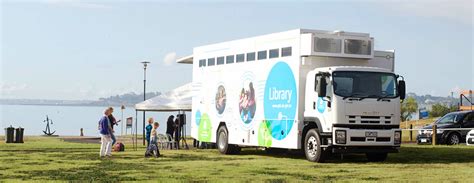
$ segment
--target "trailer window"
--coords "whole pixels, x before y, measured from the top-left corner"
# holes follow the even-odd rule
[[[209,58],[208,61],[208,66],[214,66],[215,64],[215,58]]]
[[[228,55],[230,56],[226,56],[226,64],[230,64],[234,63],[234,57],[235,59],[234,55]]]
[[[255,59],[255,52],[250,52],[252,53],[247,53],[247,61],[254,61]]]
[[[217,65],[220,65],[224,64],[224,57],[217,57]]]
[[[237,54],[236,57],[236,62],[243,62],[245,59],[245,54]]]
[[[263,51],[259,51],[257,57],[258,60],[262,60],[267,58],[267,51],[265,50]]]
[[[206,65],[206,60],[205,59],[201,59],[200,61],[199,59],[199,67],[205,67]]]
[[[292,54],[292,47],[285,47],[281,49],[281,55],[282,57],[291,56]]]
[[[269,51],[269,58],[278,58],[279,56],[279,49],[273,49]]]

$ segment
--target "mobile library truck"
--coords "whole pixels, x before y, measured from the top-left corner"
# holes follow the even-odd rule
[[[400,102],[405,96],[405,83],[402,77],[394,74],[394,51],[374,51],[374,40],[369,34],[338,31],[326,31],[302,29],[288,31],[208,45],[195,47],[191,58],[193,65],[193,87],[191,136],[199,141],[216,143],[220,152],[224,154],[239,153],[240,147],[255,146],[270,148],[302,149],[309,161],[320,162],[324,161],[330,153],[365,153],[370,161],[382,161],[386,159],[387,153],[398,152],[401,143],[400,116]]]

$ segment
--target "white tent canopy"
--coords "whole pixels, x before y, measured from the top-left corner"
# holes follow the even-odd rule
[[[192,82],[184,85],[177,88],[155,97],[142,102],[135,105],[135,109],[138,111],[191,111],[192,103]]]

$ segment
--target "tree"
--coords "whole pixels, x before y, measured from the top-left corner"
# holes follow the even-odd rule
[[[435,103],[432,107],[430,114],[431,117],[438,117],[443,116],[448,113],[451,112],[457,111],[457,107],[453,105],[448,107],[448,106],[438,103],[436,105]]]
[[[410,119],[412,114],[414,114],[418,109],[418,105],[414,97],[409,97],[405,100],[404,100],[401,106],[401,119],[402,121],[406,121]]]

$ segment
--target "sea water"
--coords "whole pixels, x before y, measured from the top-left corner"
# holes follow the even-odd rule
[[[16,128],[20,127],[25,128],[24,135],[42,135],[46,127],[46,122],[43,122],[47,115],[54,123],[50,124],[51,132],[56,130],[55,134],[65,136],[80,136],[80,129],[83,128],[84,134],[86,136],[99,136],[97,128],[98,122],[103,114],[103,110],[107,107],[85,106],[54,106],[32,105],[0,105],[0,122],[1,126],[0,135],[4,135],[5,132],[4,128],[11,126],[10,125]],[[169,115],[173,115],[176,116],[177,112],[146,112],[146,118],[152,117],[161,124],[157,132],[164,134],[166,131],[166,121]],[[122,113],[119,106],[112,106],[114,109],[114,117],[118,120],[126,121],[126,117],[134,117],[133,125],[135,125],[135,117],[136,113],[134,107],[127,107],[123,112],[124,119],[122,120]],[[139,111],[138,114],[138,134],[142,134],[143,112]],[[186,112],[187,119],[186,132],[188,136],[190,133],[190,112]],[[115,133],[116,135],[120,135],[122,122],[120,122],[119,125],[114,127]],[[131,129],[128,129],[127,134],[130,134]],[[125,134],[125,122],[124,127],[123,134]]]

